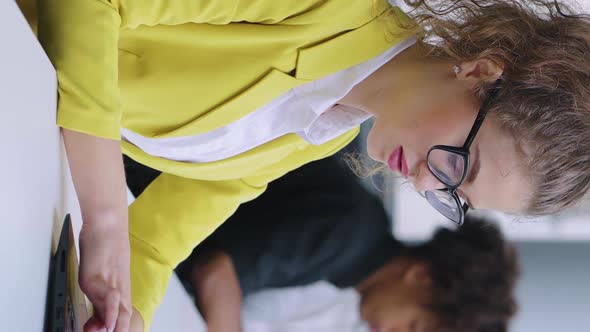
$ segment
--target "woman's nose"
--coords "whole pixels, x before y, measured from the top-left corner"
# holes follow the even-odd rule
[[[420,192],[431,190],[443,189],[446,186],[438,180],[430,171],[427,165],[427,161],[423,161],[415,168],[409,176],[410,180],[413,184],[416,190]]]

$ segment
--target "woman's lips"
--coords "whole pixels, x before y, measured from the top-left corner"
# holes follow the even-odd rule
[[[388,159],[387,163],[389,168],[393,171],[400,173],[404,178],[408,178],[408,170],[407,163],[403,151],[403,147],[399,146],[392,152]]]

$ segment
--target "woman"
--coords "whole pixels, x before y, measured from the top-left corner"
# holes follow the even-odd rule
[[[416,23],[434,37],[435,47],[421,41],[418,26],[398,9],[389,7],[384,0],[226,1],[51,0],[40,3],[39,38],[58,71],[60,97],[57,123],[64,128],[64,139],[84,221],[81,237],[81,286],[95,306],[95,316],[86,324],[89,332],[103,328],[127,331],[131,314],[129,278],[133,292],[132,330],[147,329],[174,267],[241,204],[261,194],[269,182],[306,163],[333,154],[357,134],[357,125],[371,116],[376,120],[368,141],[369,155],[411,181],[441,213],[460,224],[467,206],[523,214],[548,214],[574,204],[587,190],[590,180],[590,90],[589,18],[570,15],[567,7],[540,0],[424,1],[405,1],[417,8]],[[121,151],[135,161],[163,172],[127,210]]]

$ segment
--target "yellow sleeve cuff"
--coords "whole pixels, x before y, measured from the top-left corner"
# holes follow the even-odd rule
[[[63,127],[97,136],[113,139],[120,139],[121,106],[118,82],[118,43],[121,20],[118,11],[108,0],[52,0],[38,2],[38,13],[39,17],[38,36],[41,43],[57,71],[59,86],[58,124]]]

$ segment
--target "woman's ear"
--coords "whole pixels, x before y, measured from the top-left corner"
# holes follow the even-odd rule
[[[423,287],[424,286],[430,286],[432,283],[432,278],[429,266],[425,263],[420,261],[416,261],[409,264],[405,271],[403,275],[403,280],[407,285]]]
[[[503,65],[500,65],[488,59],[483,58],[458,64],[458,70],[456,70],[456,75],[457,79],[467,82],[474,86],[482,81],[492,83],[496,81],[503,73],[504,69]]]

